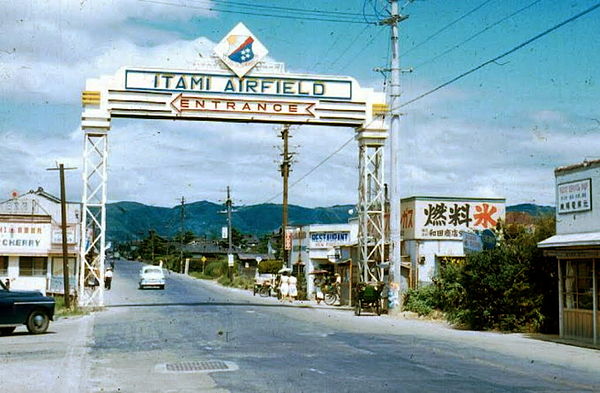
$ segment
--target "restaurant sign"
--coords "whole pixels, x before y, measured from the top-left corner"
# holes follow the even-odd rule
[[[0,253],[35,253],[48,252],[50,248],[50,243],[51,237],[50,233],[51,229],[51,224],[47,223],[43,224],[35,223],[0,223]]]
[[[348,244],[350,240],[350,232],[311,232],[310,237],[310,248],[327,248],[341,245]]]

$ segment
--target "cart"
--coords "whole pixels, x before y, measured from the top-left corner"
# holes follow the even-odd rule
[[[370,308],[375,311],[378,316],[381,315],[381,292],[383,288],[383,283],[376,282],[378,283],[359,283],[356,288],[355,293],[355,315],[359,316],[364,308]]]

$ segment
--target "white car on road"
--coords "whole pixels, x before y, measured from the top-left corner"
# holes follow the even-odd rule
[[[162,268],[158,266],[145,266],[140,270],[139,285],[139,289],[152,286],[153,287],[157,287],[161,289],[165,289],[165,277]]]

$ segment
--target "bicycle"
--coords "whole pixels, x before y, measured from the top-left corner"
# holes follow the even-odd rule
[[[325,304],[332,306],[336,304],[340,300],[339,287],[335,286],[329,286],[325,289],[324,294],[324,300]]]

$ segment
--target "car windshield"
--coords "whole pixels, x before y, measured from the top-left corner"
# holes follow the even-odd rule
[[[160,268],[146,268],[145,270],[144,268],[144,273],[162,273],[162,269]]]

